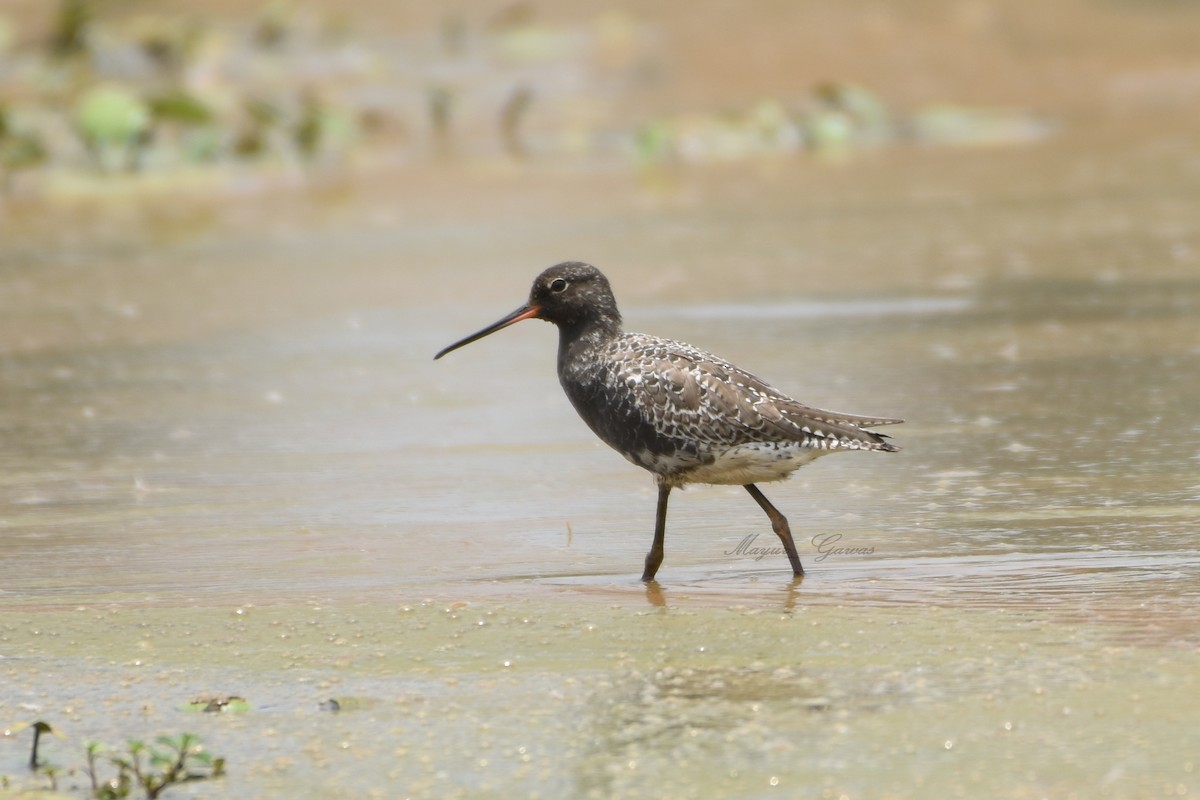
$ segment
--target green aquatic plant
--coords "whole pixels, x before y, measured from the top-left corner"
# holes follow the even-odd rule
[[[514,89],[505,102],[500,113],[500,124],[501,138],[508,153],[515,157],[521,157],[525,155],[527,149],[521,133],[521,125],[528,112],[533,100],[533,92],[528,86],[522,85]]]
[[[184,163],[206,163],[215,161],[223,151],[224,139],[218,125],[217,116],[209,105],[182,89],[174,89],[163,93],[151,96],[146,100],[152,123],[151,135],[156,143],[163,142],[168,143],[162,149],[172,152]]]
[[[149,98],[147,105],[149,112],[154,121],[175,123],[185,126],[203,126],[212,123],[215,115],[210,107],[192,95],[177,89]]]
[[[201,696],[195,698],[180,708],[185,711],[209,713],[238,712],[244,712],[250,710],[251,706],[244,698],[236,695],[220,695],[216,696]]]
[[[274,104],[261,98],[250,98],[245,102],[243,110],[243,120],[233,138],[231,150],[236,157],[248,159],[261,157],[268,151],[270,132],[279,125],[283,116],[281,110]]]
[[[156,799],[170,786],[187,782],[221,777],[224,773],[225,760],[204,751],[198,737],[189,733],[183,733],[176,737],[160,736],[150,745],[138,740],[129,741],[125,753],[105,753],[101,745],[90,741],[87,746],[87,768],[93,795],[96,800],[118,800],[129,797],[135,788],[140,789],[148,800]],[[116,769],[116,775],[107,780],[100,780],[99,765],[102,759]]]
[[[47,150],[39,134],[35,132],[19,130],[11,124],[8,111],[4,106],[0,106],[0,186],[5,192],[11,188],[13,176],[19,171],[39,166],[47,160]]]
[[[43,734],[50,734],[61,739],[65,738],[61,731],[55,728],[49,723],[42,720],[30,722],[21,722],[7,728],[4,732],[5,736],[14,735],[26,729],[32,729],[32,740],[28,766],[35,775],[43,776],[48,780],[49,789],[52,793],[57,790],[58,777],[61,772],[61,767],[47,761],[40,757],[39,751]],[[8,788],[8,776],[3,776],[1,788]]]
[[[184,73],[198,48],[208,34],[206,27],[197,21],[174,22],[167,18],[142,18],[130,33],[129,38],[153,65],[159,76],[177,82],[184,80]]]
[[[86,52],[89,29],[95,14],[95,0],[63,0],[50,37],[49,47],[53,54],[60,57],[69,57]]]
[[[285,44],[291,35],[294,22],[295,10],[291,3],[284,0],[273,0],[262,9],[253,34],[253,39],[256,45],[263,49],[268,50],[280,48]]]
[[[110,752],[97,742],[88,742],[86,746],[86,773],[90,780],[91,796],[97,800],[119,800],[130,797],[135,790],[141,790],[147,800],[158,798],[168,787],[182,783],[221,777],[224,773],[225,759],[206,753],[197,735],[184,732],[175,737],[160,736],[151,744],[136,740],[129,741],[124,752]],[[40,758],[39,747],[44,733],[63,739],[65,735],[46,721],[17,723],[7,729],[4,735],[11,735],[30,728],[34,731],[28,765],[34,774],[47,777],[51,791],[56,791],[59,774],[63,774],[63,768]],[[101,771],[105,764],[115,769],[115,774],[109,779],[101,779]],[[8,776],[3,776],[0,788],[8,788]]]
[[[36,770],[41,766],[38,756],[40,738],[43,733],[51,732],[54,730],[50,724],[40,720],[33,723],[33,735],[29,765],[31,769]]]
[[[325,112],[320,99],[314,94],[306,91],[301,98],[299,118],[296,122],[293,131],[293,140],[300,155],[307,160],[315,158],[320,148],[324,134],[323,123]]]
[[[42,734],[50,734],[61,739],[65,738],[61,731],[55,728],[49,723],[41,720],[30,722],[22,722],[11,726],[5,732],[6,736],[18,733],[30,727],[33,732],[29,763],[30,769],[36,771],[48,765],[38,757]]]
[[[151,110],[135,92],[125,86],[113,84],[97,86],[85,93],[78,104],[76,122],[79,133],[86,147],[102,171],[113,171],[122,167],[131,171],[137,169],[139,152],[146,146],[151,126]]]
[[[428,105],[430,122],[436,146],[439,152],[443,153],[449,149],[450,141],[453,107],[455,98],[452,90],[444,86],[435,86],[428,89]]]
[[[5,14],[0,17],[0,192],[21,195],[15,177],[46,194],[107,189],[159,191],[176,184],[170,180],[121,180],[122,174],[142,172],[190,180],[205,169],[237,165],[224,174],[234,180],[248,170],[289,174],[292,168],[354,167],[414,144],[420,134],[425,155],[444,160],[491,152],[480,146],[481,108],[493,108],[487,130],[509,156],[522,161],[538,155],[624,155],[637,167],[732,162],[806,154],[843,158],[868,148],[900,143],[945,146],[1009,144],[1033,140],[1053,130],[1045,121],[1022,112],[941,105],[900,116],[868,88],[839,78],[816,85],[807,96],[787,95],[724,111],[701,108],[654,116],[631,128],[611,129],[593,112],[562,114],[557,108],[599,109],[611,87],[631,86],[653,77],[638,64],[649,42],[636,19],[614,11],[591,25],[564,28],[541,20],[536,5],[520,0],[471,25],[466,17],[450,13],[430,35],[434,48],[420,57],[421,38],[355,37],[351,11],[338,10],[321,19],[296,0],[255,0],[240,20],[204,21],[168,8],[133,15],[122,9],[130,0],[41,0],[53,9],[39,48],[26,48]],[[601,82],[577,87],[595,66],[610,74]],[[529,129],[534,106],[544,108],[536,140]],[[542,80],[562,68],[571,81]],[[546,129],[556,119],[567,120],[567,129]],[[582,92],[564,105],[563,91]]]

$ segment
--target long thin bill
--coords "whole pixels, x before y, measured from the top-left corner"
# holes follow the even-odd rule
[[[444,348],[435,355],[434,360],[439,359],[448,353],[489,335],[499,330],[526,319],[536,318],[541,312],[541,307],[530,305],[524,305],[496,322],[473,334]]]

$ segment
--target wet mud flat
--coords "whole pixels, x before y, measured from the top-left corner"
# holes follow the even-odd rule
[[[1087,789],[1132,796],[1160,791],[1165,779],[1186,787],[1193,769],[1191,713],[1180,700],[1195,690],[1194,654],[1178,648],[1144,648],[1121,643],[1108,626],[1060,621],[1038,612],[828,606],[770,607],[687,605],[642,610],[631,601],[632,588],[596,602],[568,598],[349,606],[79,610],[35,615],[36,630],[6,627],[5,641],[38,664],[36,678],[18,662],[6,664],[16,706],[54,717],[63,729],[111,739],[131,730],[188,728],[232,763],[223,784],[184,786],[178,793],[254,797],[278,794],[391,796],[399,787],[416,796],[545,796],[546,792],[576,796],[709,796],[716,789],[756,796],[775,790],[909,794],[913,787],[1007,795]],[[207,714],[179,709],[195,695],[221,692],[246,696],[250,710]],[[47,745],[44,757],[69,765],[70,740]],[[6,741],[6,760],[19,761],[22,749]]]

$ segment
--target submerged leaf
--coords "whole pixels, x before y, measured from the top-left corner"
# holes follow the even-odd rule
[[[113,85],[95,87],[84,95],[78,107],[77,120],[83,135],[91,141],[102,143],[127,143],[146,130],[150,122],[150,111],[146,104],[134,93],[125,87]]]
[[[175,91],[169,93],[152,97],[148,104],[150,113],[155,119],[188,125],[199,126],[211,123],[214,118],[214,114],[208,106],[187,93],[180,91]]]

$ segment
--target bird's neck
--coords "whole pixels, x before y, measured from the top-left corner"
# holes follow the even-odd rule
[[[559,328],[559,349],[558,358],[560,366],[582,357],[589,352],[600,348],[622,333],[619,319],[600,318],[588,320],[577,323],[560,323]]]

